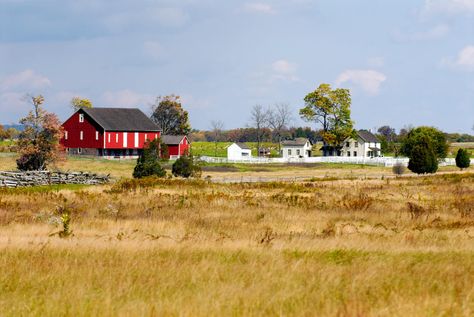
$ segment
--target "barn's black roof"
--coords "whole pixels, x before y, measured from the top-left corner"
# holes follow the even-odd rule
[[[147,117],[140,109],[134,108],[81,108],[81,111],[88,115],[105,130],[110,131],[151,131],[155,132],[160,131],[160,128]]]

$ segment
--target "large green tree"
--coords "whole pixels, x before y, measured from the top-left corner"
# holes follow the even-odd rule
[[[300,116],[305,120],[315,122],[321,124],[322,128],[320,133],[325,143],[332,146],[338,146],[348,137],[353,135],[354,131],[350,108],[351,104],[350,90],[341,88],[332,89],[330,85],[323,83],[315,90],[306,95],[304,99],[305,103],[305,107],[300,110]]]
[[[447,142],[445,133],[433,127],[422,126],[410,130],[407,134],[402,140],[401,153],[408,157],[412,157],[416,145],[423,143],[428,143],[433,150],[437,159],[444,159],[447,155],[449,146]]]
[[[172,135],[180,135],[182,134],[187,135],[191,130],[189,121],[188,116],[188,112],[183,109],[181,104],[181,100],[179,96],[172,95],[162,97],[162,96],[157,98],[155,103],[153,106],[153,112],[151,116],[151,120],[157,124],[162,130],[162,134],[165,135],[169,134]]]
[[[29,96],[33,108],[26,117],[21,119],[20,123],[24,126],[24,130],[20,133],[17,146],[20,156],[17,160],[17,167],[21,170],[41,170],[46,169],[47,165],[57,160],[61,152],[59,141],[62,135],[62,130],[60,122],[58,118],[55,114],[47,112],[42,106],[44,102],[43,96]]]

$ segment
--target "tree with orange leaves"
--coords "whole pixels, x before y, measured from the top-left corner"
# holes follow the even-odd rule
[[[62,151],[59,141],[62,135],[62,128],[59,119],[55,114],[47,112],[42,106],[44,102],[44,97],[40,95],[36,96],[27,96],[34,109],[29,111],[28,115],[19,121],[24,126],[24,130],[20,133],[18,141],[18,151],[20,155],[16,162],[19,170],[42,170],[46,169],[47,165],[56,161]]]

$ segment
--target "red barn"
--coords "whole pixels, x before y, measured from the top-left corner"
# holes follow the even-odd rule
[[[162,135],[162,142],[166,144],[168,147],[168,153],[171,159],[177,158],[183,155],[188,154],[189,154],[189,148],[190,144],[186,135]]]
[[[64,133],[61,143],[70,154],[81,155],[95,155],[110,158],[135,158],[139,156],[143,150],[144,144],[146,140],[153,140],[161,136],[160,128],[147,117],[141,110],[134,108],[81,108],[63,123]]]

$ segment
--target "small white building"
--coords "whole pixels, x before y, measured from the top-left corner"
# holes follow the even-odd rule
[[[251,149],[244,143],[234,143],[227,147],[227,158],[230,160],[249,160],[251,157]]]
[[[323,152],[323,156],[334,156],[357,157],[368,158],[373,157],[377,157],[381,156],[381,144],[379,139],[373,134],[369,131],[365,130],[359,130],[354,137],[347,138],[342,144],[336,147],[324,146],[321,148]]]
[[[292,158],[304,158],[311,157],[312,149],[312,144],[308,139],[304,138],[297,138],[294,140],[288,140],[282,141],[281,146],[282,144],[281,155],[282,157],[287,159]]]

